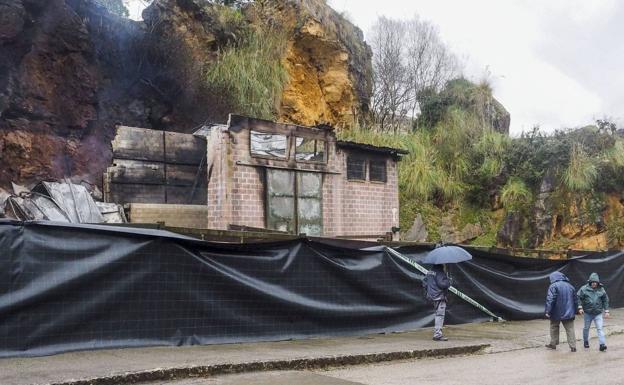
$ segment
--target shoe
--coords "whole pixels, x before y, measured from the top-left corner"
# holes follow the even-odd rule
[[[589,342],[585,341],[584,342],[584,348],[589,348],[590,346],[589,347]]]
[[[545,347],[550,349],[554,350],[556,349],[556,345],[548,344],[546,344]]]
[[[608,347],[604,344],[601,344],[599,348],[600,351],[602,352],[606,352],[607,348]]]
[[[439,337],[433,337],[433,340],[436,341],[448,341],[448,338],[447,338],[443,336]]]
[[[571,348],[571,352],[575,352],[578,350],[575,348]]]

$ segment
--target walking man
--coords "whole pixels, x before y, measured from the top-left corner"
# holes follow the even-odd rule
[[[442,329],[444,321],[447,301],[447,296],[448,290],[451,285],[450,280],[444,270],[444,265],[433,265],[432,269],[427,274],[425,278],[426,282],[427,296],[429,300],[433,301],[435,313],[433,341],[447,341],[448,339],[443,336]]]
[[[609,309],[608,311],[609,301],[608,296],[603,286],[600,282],[599,277],[597,273],[591,273],[586,284],[580,288],[577,293],[579,305],[578,304],[579,314],[584,315],[584,323],[583,334],[584,348],[589,348],[589,331],[592,320],[597,330],[599,341],[599,350],[605,353],[607,349],[603,327],[603,313],[605,318],[609,318]]]
[[[552,272],[549,277],[551,283],[548,289],[545,308],[545,316],[550,319],[550,343],[545,346],[548,348],[555,349],[559,342],[559,323],[563,324],[566,334],[568,344],[572,352],[576,352],[576,344],[574,326],[574,322],[575,314],[578,304],[577,296],[575,294],[575,289],[564,274],[560,272]]]

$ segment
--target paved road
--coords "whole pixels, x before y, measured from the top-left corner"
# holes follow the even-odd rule
[[[490,354],[442,359],[425,360],[348,368],[324,372],[324,375],[372,385],[438,384],[477,384],[481,385],[520,384],[601,384],[624,384],[624,361],[622,357],[624,350],[624,335],[611,336],[607,341],[609,346],[608,352],[602,353],[597,350],[597,340],[590,340],[593,346],[587,350],[580,347],[578,352],[572,354],[566,345],[559,345],[558,350],[552,351],[545,348],[536,348]]]
[[[352,385],[356,384],[379,385],[433,384],[437,385],[468,384],[491,385],[512,384],[564,384],[619,385],[624,383],[624,360],[621,355],[624,350],[624,335],[610,336],[608,340],[609,349],[607,353],[602,353],[597,350],[597,340],[591,339],[592,347],[587,350],[580,347],[578,353],[571,353],[566,345],[560,345],[558,351],[551,351],[544,348],[533,348],[463,357],[415,360],[363,366],[356,366],[324,371],[310,372],[274,372],[224,376],[207,379],[191,379],[169,382],[160,382],[153,384],[164,385],[240,385],[244,384],[267,385],[285,385],[289,384],[310,385]]]
[[[121,378],[130,383],[143,376],[161,375],[165,378],[173,373],[181,377],[198,372],[193,368],[224,368],[231,367],[235,370],[256,370],[262,366],[281,362],[280,367],[296,370],[319,367],[315,360],[336,360],[331,366],[341,362],[376,362],[370,358],[398,352],[440,352],[440,348],[458,348],[489,343],[485,356],[458,359],[419,360],[383,365],[350,367],[331,371],[261,373],[182,381],[180,385],[224,384],[256,384],[260,385],[307,384],[341,385],[346,383],[385,384],[410,384],[416,377],[423,384],[422,372],[437,385],[440,377],[437,373],[448,372],[447,367],[463,368],[464,372],[453,375],[486,385],[485,379],[497,377],[480,378],[488,371],[479,368],[495,365],[501,367],[501,373],[517,375],[517,356],[531,365],[531,373],[548,373],[561,367],[565,375],[569,362],[551,364],[552,368],[545,365],[558,357],[564,361],[569,353],[562,351],[544,352],[543,344],[548,340],[548,322],[543,320],[471,324],[449,326],[445,332],[451,340],[442,344],[431,341],[431,328],[404,333],[273,342],[177,347],[150,347],[131,349],[116,349],[74,352],[45,357],[0,359],[0,385],[22,385],[68,383],[78,379],[88,381],[96,379],[113,383]],[[610,359],[624,350],[624,309],[613,309],[611,318],[605,326],[608,333],[619,337],[609,337],[610,352],[602,355]],[[624,374],[612,381],[609,373],[606,382],[624,384]],[[576,322],[576,336],[581,336],[582,322]],[[570,370],[578,372],[584,363],[570,365]],[[517,381],[538,383],[539,377],[524,380],[521,376]],[[591,356],[583,356],[587,352],[578,352],[577,356],[598,359]],[[490,383],[505,383],[493,379]],[[610,367],[605,367],[608,373],[613,372]],[[509,361],[511,369],[504,369]],[[570,383],[578,383],[576,376]],[[444,379],[440,383],[453,383]],[[517,353],[502,354],[511,350]]]

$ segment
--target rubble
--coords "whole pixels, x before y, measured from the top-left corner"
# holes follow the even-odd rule
[[[89,190],[83,185],[66,181],[60,182],[41,181],[31,189],[12,183],[12,193],[0,189],[0,216],[22,221],[35,220],[40,220],[73,223],[125,223],[126,219],[121,206],[114,203],[95,202]]]

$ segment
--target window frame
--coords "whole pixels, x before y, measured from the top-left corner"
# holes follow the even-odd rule
[[[327,149],[328,151],[328,145],[327,140],[298,135],[293,135],[294,140],[294,160],[298,163],[324,164],[326,164],[328,160]],[[313,160],[297,159],[298,152],[297,151],[297,140],[298,138],[311,140],[317,142],[323,142],[323,160]]]
[[[387,163],[387,159],[381,159],[369,158],[369,174],[368,172],[369,180],[370,182],[379,183],[387,183],[388,178],[387,173],[388,166]],[[383,180],[381,179],[373,179],[373,173],[372,175],[373,167],[373,163],[383,164]]]
[[[290,135],[280,133],[264,131],[264,130],[249,129],[249,133],[248,138],[249,142],[249,153],[251,157],[255,158],[268,159],[282,161],[288,161],[290,158]],[[268,155],[258,154],[253,152],[252,143],[252,138],[253,134],[277,135],[285,137],[286,144],[285,145],[285,152],[284,157],[273,155]]]
[[[367,175],[368,161],[367,157],[359,154],[347,154],[346,159],[346,179],[349,181],[358,181],[362,182],[367,180]],[[356,178],[350,177],[349,172],[349,164],[350,159],[356,160],[362,162],[363,170],[363,178]]]

